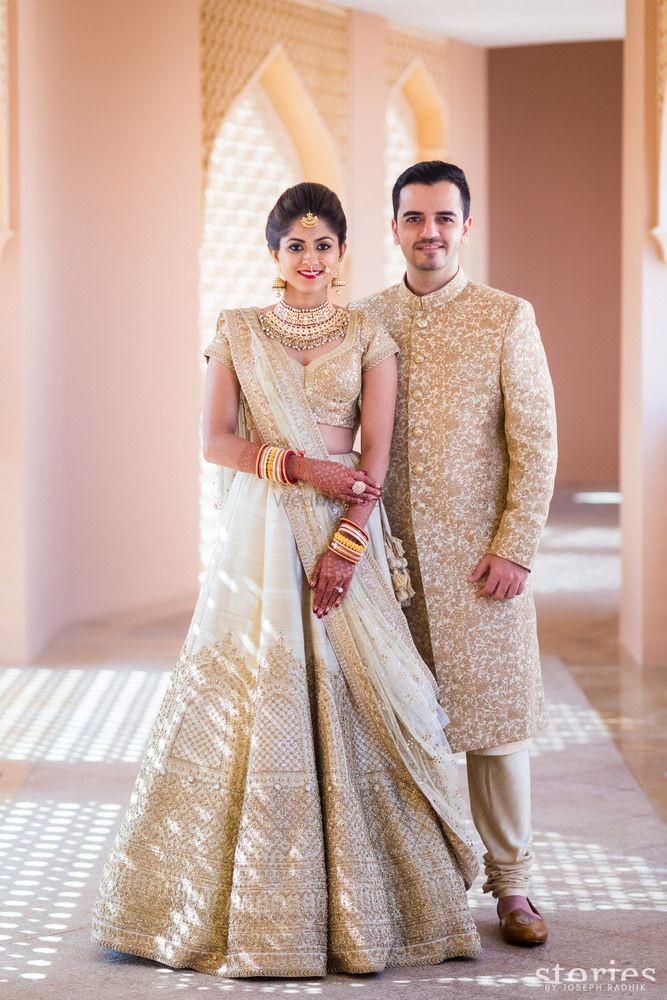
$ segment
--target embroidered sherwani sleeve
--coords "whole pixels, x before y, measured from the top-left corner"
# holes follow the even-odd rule
[[[520,301],[505,334],[501,359],[501,385],[505,412],[504,424],[509,463],[509,474],[505,508],[496,534],[488,551],[530,569],[534,560],[552,496],[557,454],[555,412],[553,390],[546,358],[532,308],[528,302]]]

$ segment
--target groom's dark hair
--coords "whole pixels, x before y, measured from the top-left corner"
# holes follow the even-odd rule
[[[438,160],[419,162],[407,168],[397,179],[392,190],[392,198],[394,219],[397,219],[401,191],[406,185],[417,184],[433,185],[443,181],[447,181],[457,186],[460,192],[464,221],[468,218],[470,211],[470,190],[463,170],[454,164]]]

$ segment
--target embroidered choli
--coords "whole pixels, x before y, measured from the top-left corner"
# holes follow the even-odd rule
[[[368,314],[359,311],[350,314],[347,329],[341,342],[328,352],[303,365],[291,355],[290,360],[301,371],[305,393],[317,422],[321,424],[357,429],[363,373],[399,351],[398,346],[381,325]],[[212,357],[234,370],[233,360],[225,329],[225,315],[221,313],[218,320],[215,337],[203,352],[206,358]]]

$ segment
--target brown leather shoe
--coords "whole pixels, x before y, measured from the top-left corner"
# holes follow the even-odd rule
[[[530,915],[522,909],[516,908],[500,919],[500,931],[505,941],[511,944],[525,946],[544,944],[548,936],[548,928],[543,918],[531,901],[527,900],[535,916]]]

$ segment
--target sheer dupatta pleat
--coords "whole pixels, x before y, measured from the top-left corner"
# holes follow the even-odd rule
[[[414,647],[404,616],[373,557],[368,551],[357,569],[343,604],[325,618],[327,633],[353,698],[363,710],[378,739],[393,758],[397,755],[434,810],[448,838],[468,888],[477,874],[478,863],[463,826],[463,810],[455,767],[443,729],[448,719],[439,705],[434,679]],[[294,366],[281,345],[263,335],[255,310],[227,313],[227,330],[236,373],[262,441],[304,450],[311,458],[330,458]],[[327,503],[306,484],[284,489],[281,495],[305,572],[310,574],[329,542],[342,507]],[[349,322],[358,322],[355,313]]]

